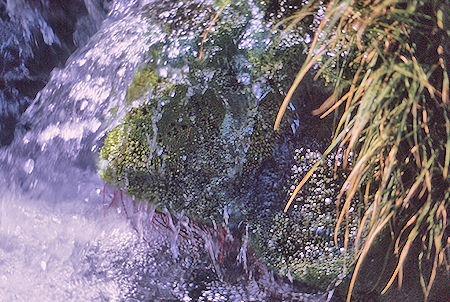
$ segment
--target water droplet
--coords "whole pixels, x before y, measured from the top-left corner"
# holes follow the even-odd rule
[[[80,111],[82,111],[87,107],[88,103],[85,99],[81,104],[80,107]]]
[[[168,68],[166,67],[162,67],[164,68],[160,68],[159,71],[159,75],[163,78],[167,78],[168,74]]]

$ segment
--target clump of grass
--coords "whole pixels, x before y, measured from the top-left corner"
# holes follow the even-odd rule
[[[354,161],[349,175],[341,189],[338,198],[340,211],[336,227],[335,240],[340,226],[348,223],[348,212],[351,201],[357,193],[361,195],[365,208],[355,240],[351,242],[355,252],[356,259],[347,297],[349,302],[358,272],[367,254],[382,231],[390,226],[395,242],[395,252],[398,256],[398,263],[382,294],[397,280],[401,286],[405,259],[414,241],[420,240],[422,248],[419,258],[419,269],[424,258],[432,259],[432,270],[428,276],[421,275],[421,281],[426,301],[440,265],[448,266],[445,252],[448,246],[446,230],[450,196],[448,171],[450,162],[450,126],[448,92],[449,82],[446,58],[444,51],[448,38],[448,31],[444,26],[444,17],[448,7],[445,1],[431,0],[408,1],[404,0],[336,0],[326,2],[323,15],[310,45],[307,58],[281,105],[274,127],[276,131],[292,95],[306,73],[314,66],[319,66],[318,74],[334,74],[334,93],[313,114],[323,117],[335,111],[339,118],[331,145],[325,152],[324,157],[337,146],[343,152],[344,168],[351,153]],[[324,5],[322,1],[310,1],[300,12],[285,22],[298,23],[305,17],[315,13]],[[286,206],[286,212],[297,193],[319,163],[318,162],[300,183]],[[345,235],[346,246],[350,244],[347,231]]]

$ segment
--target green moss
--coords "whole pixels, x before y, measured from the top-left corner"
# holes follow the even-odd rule
[[[255,77],[262,77],[274,88],[275,88],[283,94],[285,94],[294,80],[306,57],[304,52],[304,48],[302,42],[301,37],[287,35],[282,36],[275,34],[274,38],[275,42],[264,48],[259,48],[259,47],[246,50],[248,58],[252,65],[253,69],[252,71]]]
[[[193,122],[190,118],[188,108],[176,100],[172,100],[164,106],[162,117],[157,123],[158,132],[157,137],[158,145],[163,148],[162,155],[165,160],[165,173],[170,177],[174,176],[179,173],[182,168],[186,159],[187,155],[195,150],[198,137],[198,133],[195,128]]]
[[[202,95],[194,95],[191,99],[191,104],[195,109],[195,123],[200,132],[204,137],[216,135],[219,133],[219,129],[222,124],[225,117],[225,108],[223,104],[212,90],[208,90]]]
[[[102,149],[100,151],[100,156],[102,164],[99,174],[106,182],[111,183],[117,185],[118,181],[114,166],[116,166],[119,160],[120,156],[120,151],[123,139],[124,139],[123,126],[118,126],[108,132],[104,141]]]
[[[267,226],[261,226],[255,237],[255,241],[259,249],[259,253],[264,261],[282,275],[290,275],[295,279],[320,288],[326,288],[342,271],[343,256],[338,248],[334,246],[332,237],[333,231],[331,217],[321,217],[316,213],[310,216],[298,212],[294,214],[277,214]]]
[[[214,144],[220,134],[220,128],[225,116],[225,107],[210,89],[203,94],[197,94],[191,97],[187,97],[187,85],[173,85],[164,92],[164,98],[159,102],[154,100],[147,104],[131,110],[126,116],[123,123],[107,134],[100,156],[104,163],[100,175],[108,182],[126,189],[129,194],[145,200],[157,200],[168,206],[170,203],[175,210],[185,210],[183,202],[164,200],[163,196],[169,196],[169,200],[176,196],[180,197],[177,187],[183,180],[183,175],[194,168],[201,171],[204,178],[203,184],[207,184],[217,172],[205,159],[202,164],[192,162],[198,148],[202,148],[204,154],[208,150],[214,150]],[[211,212],[213,208],[217,213],[217,203],[203,203],[200,208],[189,209],[201,215]],[[202,178],[199,174],[196,179],[199,184]],[[161,112],[161,118],[157,120],[157,112]]]
[[[147,135],[152,132],[146,130],[152,128],[152,122],[148,113],[152,111],[151,106],[146,105],[141,107],[132,109],[125,119],[123,124],[116,127],[108,133],[105,139],[104,144],[100,152],[100,156],[104,163],[100,173],[100,176],[110,183],[121,186],[125,185],[125,180],[130,173],[146,171],[152,163],[151,158],[151,150],[150,150]]]
[[[123,131],[121,126],[118,126],[109,131],[106,137],[102,148],[100,152],[100,158],[104,160],[111,160],[117,156],[119,151],[119,147],[121,144],[122,137],[123,135]]]
[[[129,105],[132,101],[137,99],[141,97],[146,93],[153,87],[157,86],[158,84],[162,82],[162,79],[154,73],[150,66],[146,64],[146,66],[137,71],[130,86],[127,91],[126,96],[126,104]]]
[[[225,112],[223,104],[217,98],[211,90],[207,90],[203,95],[195,95],[190,98],[185,99],[187,87],[180,85],[175,88],[175,97],[164,106],[162,117],[157,123],[158,132],[157,139],[157,144],[163,148],[162,156],[165,160],[166,175],[170,177],[176,176],[183,168],[186,161],[187,157],[192,155],[198,147],[212,142],[219,134],[219,128],[223,121]]]
[[[229,179],[222,174],[231,170],[230,166],[236,164],[234,156],[235,146],[227,141],[223,131],[231,131],[229,125],[223,126],[226,116],[240,119],[247,105],[245,98],[230,99],[229,95],[223,96],[222,87],[226,86],[234,90],[240,90],[231,63],[238,50],[236,42],[245,27],[237,25],[220,33],[221,42],[208,49],[207,59],[200,61],[194,57],[181,55],[175,58],[169,58],[166,44],[160,43],[150,48],[148,64],[137,72],[127,92],[126,99],[127,105],[136,100],[132,105],[147,102],[147,104],[132,110],[121,125],[123,140],[119,141],[106,138],[103,153],[108,154],[113,148],[105,145],[112,143],[119,143],[117,157],[111,156],[104,160],[108,162],[107,168],[102,169],[101,176],[110,183],[118,184],[130,194],[139,199],[162,203],[161,205],[203,221],[217,220],[222,219],[221,212],[227,199],[223,195],[221,186]],[[178,73],[176,79],[170,75],[166,78],[157,77],[160,62],[165,62],[163,67]],[[180,45],[197,45],[198,37],[191,41],[179,39]],[[180,22],[192,23],[197,20],[189,18]],[[144,108],[148,110],[148,117],[141,114]],[[242,112],[229,110],[243,107]],[[180,10],[180,18],[186,13]],[[210,35],[212,41],[217,32]],[[155,21],[155,16],[147,16]],[[173,42],[167,40],[167,45]]]
[[[277,111],[280,105],[281,97],[271,93],[261,100],[258,107],[258,112],[252,134],[251,139],[250,146],[246,154],[246,161],[244,167],[244,172],[246,173],[252,171],[260,166],[263,161],[272,156],[275,146],[275,145],[280,137],[280,133],[273,131],[273,123],[276,117]]]
[[[338,179],[334,180],[333,164],[334,158],[331,154],[325,161],[324,165],[318,168],[309,181],[299,193],[287,213],[283,213],[278,204],[255,211],[249,221],[252,231],[252,244],[260,257],[265,263],[279,273],[313,286],[325,289],[334,281],[339,278],[343,270],[344,255],[342,237],[338,236],[338,245],[334,244],[334,232],[336,220],[336,209],[335,200],[344,177],[338,173]],[[292,182],[299,181],[315,162],[321,158],[321,154],[318,150],[322,149],[322,144],[300,141],[305,146],[295,150],[287,190],[291,195],[295,187]],[[352,205],[353,209],[350,214],[350,237],[355,236],[356,228],[357,201]],[[344,234],[342,229],[340,234]]]

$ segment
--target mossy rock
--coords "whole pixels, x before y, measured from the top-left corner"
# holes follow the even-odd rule
[[[332,245],[331,225],[335,222],[327,214],[335,213],[333,204],[322,205],[326,197],[334,198],[336,190],[327,191],[333,181],[329,174],[332,168],[328,166],[315,177],[317,183],[311,186],[312,190],[300,195],[303,201],[297,201],[295,209],[283,215],[281,202],[293,181],[301,176],[283,172],[278,174],[279,179],[255,198],[251,196],[261,185],[255,179],[273,164],[286,144],[296,139],[291,130],[293,112],[288,110],[283,120],[280,132],[273,132],[273,126],[278,108],[304,57],[301,47],[290,44],[280,38],[280,44],[267,45],[268,21],[258,18],[260,32],[255,32],[251,1],[231,4],[219,18],[215,31],[211,31],[204,45],[204,60],[199,60],[186,50],[175,57],[171,56],[172,46],[177,43],[188,49],[198,49],[201,33],[188,40],[184,35],[162,41],[150,49],[148,62],[136,74],[124,102],[135,107],[127,114],[122,123],[107,134],[100,155],[102,159],[101,175],[106,181],[119,187],[139,199],[149,201],[177,212],[182,212],[197,221],[223,223],[225,208],[230,216],[230,227],[242,227],[242,221],[249,224],[252,230],[251,241],[255,249],[266,263],[280,273],[322,288],[337,276],[343,260],[340,248]],[[207,7],[207,12],[198,13],[206,19],[180,20],[179,28],[201,24],[208,24],[214,12]],[[161,25],[162,31],[173,29],[172,25]],[[298,159],[284,159],[287,165]],[[318,207],[307,207],[311,202],[317,203]],[[322,193],[315,192],[314,186],[320,187]],[[321,178],[331,182],[318,183]],[[160,17],[149,16],[152,21]],[[299,211],[301,207],[310,214]],[[325,249],[328,253],[319,253]]]
[[[144,106],[132,109],[125,118],[124,123],[116,127],[108,133],[105,139],[103,147],[100,152],[100,158],[104,161],[100,174],[106,181],[115,185],[122,186],[126,179],[130,171],[141,172],[146,171],[151,164],[151,153],[145,133],[147,128],[151,127],[150,114],[146,114],[153,109],[149,106]]]
[[[252,210],[246,215],[250,226],[252,245],[261,259],[270,267],[279,273],[304,283],[324,290],[331,284],[343,277],[344,256],[349,264],[352,249],[350,245],[346,254],[344,252],[343,235],[346,227],[341,227],[336,246],[334,239],[334,235],[336,220],[336,198],[345,176],[341,171],[337,173],[337,181],[334,177],[334,154],[327,157],[324,164],[318,167],[308,182],[298,194],[288,211],[284,213],[283,208],[295,186],[316,162],[321,159],[320,151],[327,145],[306,137],[294,142],[285,142],[292,147],[286,147],[285,152],[289,153],[289,149],[295,146],[302,145],[303,147],[293,149],[291,155],[293,159],[289,162],[285,159],[277,162],[275,150],[270,166],[259,170],[259,174],[266,174],[269,179],[255,184],[262,187],[272,184],[277,185],[278,190],[286,194],[270,195],[270,189],[262,190],[251,204]],[[352,205],[349,224],[350,236],[354,238],[356,231],[358,208],[356,200]],[[274,177],[275,172],[280,175]]]
[[[207,90],[204,94],[186,97],[187,88],[183,85],[174,85],[167,90],[166,97],[161,103],[154,100],[148,104],[132,109],[126,116],[123,123],[115,128],[107,134],[100,156],[108,165],[101,170],[101,176],[107,181],[126,189],[128,193],[134,195],[140,199],[150,199],[156,192],[171,186],[183,171],[192,169],[187,166],[191,163],[193,155],[199,148],[203,150],[211,147],[219,135],[219,129],[224,119],[225,113],[224,106],[211,90]],[[200,169],[206,177],[213,177],[208,169]],[[161,116],[158,121],[158,111]]]
[[[138,70],[127,92],[125,103],[136,107],[129,112],[122,123],[107,135],[101,154],[103,161],[100,174],[107,181],[116,185],[140,199],[156,202],[175,211],[183,211],[200,220],[214,220],[221,223],[224,207],[235,199],[234,192],[225,192],[227,187],[233,186],[241,172],[245,159],[245,154],[255,119],[258,100],[250,94],[253,82],[242,82],[242,75],[252,77],[246,49],[239,46],[246,32],[250,33],[254,4],[242,3],[233,3],[225,10],[217,24],[217,30],[210,33],[204,47],[204,60],[200,60],[184,50],[198,48],[202,32],[200,28],[214,16],[215,6],[199,6],[188,1],[180,8],[172,2],[166,2],[151,9],[161,13],[146,15],[150,22],[160,23],[162,32],[166,32],[166,41],[160,41],[149,49],[147,64]],[[179,36],[173,35],[173,28],[165,17],[169,11],[177,21],[177,27],[196,32],[187,39],[182,30],[178,31]],[[200,18],[186,18],[184,9],[195,10]],[[174,48],[178,46],[177,55],[173,56]]]

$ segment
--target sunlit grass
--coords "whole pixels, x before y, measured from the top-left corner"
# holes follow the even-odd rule
[[[339,118],[331,145],[325,152],[324,157],[336,147],[342,150],[345,168],[349,154],[354,153],[352,168],[338,196],[338,208],[342,209],[338,216],[335,239],[341,224],[346,224],[351,200],[359,193],[366,207],[353,245],[357,256],[349,288],[347,302],[351,297],[357,275],[368,252],[383,229],[389,226],[394,230],[395,252],[398,256],[398,264],[382,292],[386,292],[396,279],[401,286],[405,259],[415,240],[421,241],[422,251],[418,258],[420,269],[424,258],[432,259],[433,266],[430,276],[421,275],[421,282],[426,300],[430,292],[439,265],[448,265],[445,252],[447,245],[446,229],[450,195],[448,169],[450,162],[450,131],[448,90],[449,82],[444,53],[444,42],[449,32],[444,26],[445,1],[404,1],[398,0],[358,1],[328,1],[324,16],[316,29],[315,36],[310,45],[308,56],[281,105],[274,127],[277,131],[284,113],[295,90],[307,72],[316,64],[320,67],[318,74],[323,74],[334,82],[334,93],[313,114],[324,117],[336,110]],[[303,18],[315,12],[323,3],[319,1],[311,1],[298,14],[285,21],[289,24],[299,23]],[[286,206],[286,211],[312,171],[300,183]]]

